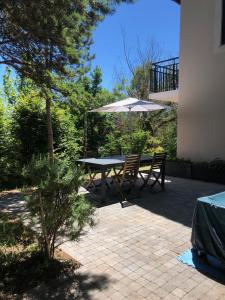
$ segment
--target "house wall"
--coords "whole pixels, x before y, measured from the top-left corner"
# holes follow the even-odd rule
[[[221,20],[222,4],[221,0],[181,0],[181,38],[180,61],[180,77],[178,115],[178,157],[189,159],[196,161],[212,160],[218,157],[225,160],[225,46],[221,47],[219,45],[221,25]]]

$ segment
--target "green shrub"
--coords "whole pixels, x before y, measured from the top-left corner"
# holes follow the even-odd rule
[[[0,190],[4,189],[5,187],[10,188],[15,187],[15,185],[19,182],[18,171],[17,173],[18,167],[18,162],[15,158],[15,141],[12,136],[11,131],[11,119],[9,113],[9,112],[0,99]]]
[[[167,151],[162,147],[160,138],[158,137],[153,137],[150,135],[149,134],[145,149],[145,153],[152,155],[155,153],[160,152]]]
[[[33,155],[43,154],[47,154],[47,130],[46,119],[45,104],[44,100],[40,98],[36,91],[31,91],[30,95],[21,96],[13,108],[12,117],[12,132],[15,142],[15,147],[17,158],[20,162],[22,166],[30,161]],[[54,147],[60,155],[63,151],[65,156],[68,155],[70,159],[78,154],[79,149],[77,141],[77,133],[72,119],[66,109],[62,109],[56,102],[52,109],[52,118],[54,142]]]
[[[106,156],[115,154],[119,154],[121,153],[125,155],[133,153],[134,154],[140,154],[144,153],[149,154],[154,154],[154,152],[161,152],[165,150],[161,145],[160,139],[156,137],[152,137],[149,132],[142,130],[138,130],[126,134],[118,131],[114,133],[111,133],[107,135],[106,143],[101,147],[99,148],[99,152],[101,156]]]
[[[32,191],[28,188],[25,189],[25,198],[26,200],[35,224],[40,224],[40,234],[38,237],[40,247],[47,258],[51,259],[54,255],[54,252],[59,242],[59,236],[67,236],[73,240],[78,238],[81,233],[83,228],[86,224],[93,225],[93,221],[92,217],[94,210],[90,203],[83,196],[78,193],[78,190],[82,182],[82,173],[79,168],[64,160],[55,159],[53,164],[49,165],[47,158],[34,158],[29,165],[24,171],[24,175],[29,179],[31,184],[36,188]]]
[[[107,135],[105,143],[100,147],[99,146],[98,153],[101,155],[99,156],[103,156],[118,155],[122,152],[121,151],[120,136],[118,132],[113,132],[115,133],[110,133]]]
[[[123,154],[132,154],[130,153],[137,154],[141,154],[144,152],[148,137],[148,136],[147,132],[139,130],[140,131],[132,132],[129,134],[122,136],[120,140],[121,146],[121,147]]]

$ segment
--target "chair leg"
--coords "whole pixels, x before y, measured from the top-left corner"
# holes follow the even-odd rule
[[[129,181],[130,185],[130,187],[127,192],[127,194],[128,196],[134,187],[135,189],[135,184],[136,180],[131,180],[133,181]]]
[[[164,184],[164,180],[162,178],[162,174],[160,173],[157,177],[154,173],[153,175],[155,179],[153,183],[152,183],[150,187],[153,188],[156,184],[157,182],[163,191],[165,188]],[[159,181],[161,178],[161,182]]]
[[[111,188],[110,185],[113,184],[113,180],[110,176],[109,180],[110,178],[110,182],[109,183],[106,181],[107,188],[110,189]],[[107,171],[109,172],[106,173],[106,178],[108,178],[111,171],[111,169]]]
[[[115,166],[113,169],[113,171],[116,176],[120,175],[123,170],[124,169],[119,169],[117,173]]]
[[[153,173],[149,173],[146,178],[143,176],[141,172],[138,173],[140,174],[142,181],[143,179],[143,184],[142,185],[139,189],[141,192],[143,189],[144,188],[148,185],[148,182],[152,174]]]
[[[144,183],[142,185],[139,189],[141,191],[148,185],[149,177],[147,179],[143,179]]]
[[[120,185],[119,189],[120,199],[119,203],[120,202],[122,208],[124,208],[123,201],[126,201],[126,197],[125,199],[124,194],[122,190],[122,188]]]
[[[86,186],[86,188],[87,188],[92,185],[94,189],[96,187],[94,182],[95,176],[96,178],[97,173],[93,174],[93,176],[90,172],[89,177],[90,177],[89,181]]]

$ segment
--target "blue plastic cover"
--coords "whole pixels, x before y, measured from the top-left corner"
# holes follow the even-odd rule
[[[197,199],[197,201],[193,217],[192,230],[192,234],[191,241],[194,248],[202,252],[213,256],[221,260],[225,265],[225,192],[214,195]]]

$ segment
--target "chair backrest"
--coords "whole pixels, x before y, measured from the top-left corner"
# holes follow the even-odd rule
[[[167,153],[155,153],[151,164],[151,170],[158,169],[163,170],[161,169],[165,167],[166,156],[167,158]]]
[[[124,179],[128,176],[130,176],[134,178],[132,179],[136,179],[138,174],[140,163],[140,155],[136,154],[132,154],[134,155],[127,155],[126,157],[124,166],[123,171],[123,179]]]

